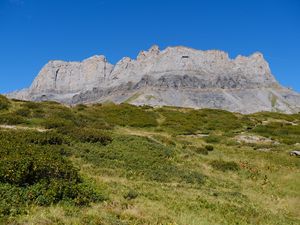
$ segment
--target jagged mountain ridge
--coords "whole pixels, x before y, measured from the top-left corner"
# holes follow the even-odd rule
[[[118,103],[127,102],[138,105],[162,106],[163,105],[198,108],[218,108],[236,112],[247,113],[262,111],[278,111],[288,113],[298,112],[300,108],[300,95],[289,89],[280,86],[272,74],[268,64],[261,53],[255,53],[248,57],[238,56],[234,59],[230,59],[227,53],[217,50],[202,51],[180,46],[176,47],[169,47],[161,51],[156,44],[147,51],[141,51],[136,60],[126,57],[122,59],[115,65],[110,64],[104,56],[94,56],[81,62],[51,61],[44,66],[32,84],[30,88],[9,94],[8,97],[36,101],[53,100],[69,104],[87,103],[111,101]]]

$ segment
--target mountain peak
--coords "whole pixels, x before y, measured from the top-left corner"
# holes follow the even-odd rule
[[[122,58],[115,66],[109,63],[104,55],[96,55],[79,62],[51,61],[44,66],[32,84],[30,88],[7,95],[11,97],[37,101],[46,100],[54,100],[70,104],[110,101],[118,103],[130,100],[132,104],[140,105],[147,104],[155,106],[167,105],[198,108],[216,108],[245,113],[261,111],[278,111],[290,113],[300,111],[300,95],[279,85],[272,74],[269,65],[260,52],[256,52],[248,57],[239,55],[234,59],[229,58],[228,53],[218,50],[209,50],[203,51],[181,46],[169,47],[161,51],[157,45],[153,45],[149,50],[139,52],[136,60],[126,57]]]

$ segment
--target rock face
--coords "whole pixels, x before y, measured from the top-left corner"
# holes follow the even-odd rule
[[[169,47],[162,51],[156,45],[146,51],[141,51],[136,60],[125,57],[114,66],[108,62],[104,56],[95,56],[80,62],[51,61],[44,66],[32,84],[30,88],[9,94],[8,97],[34,101],[53,100],[69,104],[102,102],[111,101],[118,103],[125,102],[138,105],[145,105],[160,106],[165,105],[198,108],[215,108],[244,113],[251,113],[261,111],[276,111],[288,113],[300,112],[300,95],[286,88],[281,87],[277,82],[271,72],[268,64],[261,53],[255,53],[248,57],[239,56],[231,60],[226,52],[214,50],[202,51],[184,47]]]

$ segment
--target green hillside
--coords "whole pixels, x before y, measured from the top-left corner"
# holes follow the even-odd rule
[[[250,115],[236,114],[221,110],[204,109],[198,110],[170,107],[154,108],[147,106],[138,107],[127,104],[116,105],[110,103],[69,107],[53,102],[38,103],[9,100],[0,95],[0,224],[23,225],[77,224],[92,225],[132,225],[139,224],[172,225],[211,225],[256,224],[267,225],[300,224],[300,158],[289,154],[293,150],[300,150],[300,114],[288,115],[276,113],[258,113]]]

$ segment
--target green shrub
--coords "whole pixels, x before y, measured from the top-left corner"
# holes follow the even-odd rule
[[[221,141],[221,137],[219,136],[214,135],[210,135],[206,137],[204,137],[204,140],[208,143],[220,143]]]
[[[35,118],[44,118],[46,113],[45,112],[43,109],[37,108],[35,109],[33,109],[32,113],[32,117]]]
[[[26,120],[22,117],[21,116],[10,113],[4,113],[6,114],[1,114],[0,117],[0,124],[12,125],[16,125],[24,123],[26,123]]]
[[[227,162],[222,160],[215,160],[210,163],[213,168],[217,170],[224,171],[222,172],[229,171],[238,171],[240,168],[238,164],[236,162],[232,161]]]
[[[10,102],[5,96],[1,95],[0,96],[0,111],[3,110],[7,110],[10,106]]]
[[[125,199],[130,200],[136,199],[138,196],[138,192],[135,191],[135,190],[131,190],[129,191],[125,194],[123,196]]]
[[[99,104],[89,108],[89,110],[85,110],[85,113],[96,118],[101,118],[109,124],[114,125],[124,126],[141,127],[152,127],[157,126],[157,115],[153,112],[144,110],[143,108],[127,104],[123,104],[117,105],[113,104],[99,105]]]
[[[7,152],[2,152],[2,155],[0,165],[0,182],[20,186],[32,185],[42,180],[49,182],[53,179],[63,179],[69,181],[79,181],[79,177],[77,171],[73,167],[69,161],[62,157],[61,157],[59,152],[54,150],[47,147],[39,148],[33,146],[29,146],[23,145]]]
[[[91,128],[75,128],[70,130],[69,131],[67,134],[76,140],[81,141],[79,142],[94,143],[99,143],[103,145],[106,145],[112,142],[112,137],[106,132],[105,131]]]
[[[34,135],[27,135],[26,138],[27,139],[29,143],[43,145],[61,145],[64,143],[68,143],[62,136],[62,135],[55,132],[45,132],[41,133],[34,133]]]
[[[300,132],[300,125],[292,125],[287,123],[281,122],[273,122],[265,125],[259,125],[255,127],[252,131],[253,132],[268,138],[270,138],[286,144],[295,144],[299,142]]]
[[[205,180],[205,176],[204,176],[201,174],[197,172],[193,171],[191,171],[184,173],[182,176],[182,180],[186,182],[186,183],[195,184],[203,184]]]
[[[41,133],[33,140],[34,132],[30,132],[26,133],[17,131],[0,131],[0,197],[0,216],[12,215],[21,213],[25,210],[27,206],[32,204],[45,205],[55,204],[62,200],[69,201],[79,205],[86,205],[91,202],[103,199],[103,196],[98,193],[91,187],[83,182],[76,168],[72,165],[71,161],[64,157],[65,153],[61,151],[61,148],[58,148],[54,145],[62,143],[55,135],[51,134],[49,139],[49,134]],[[37,145],[30,144],[31,140]]]
[[[166,146],[146,137],[132,136],[115,136],[110,144],[105,146],[101,145],[94,145],[85,148],[81,146],[73,150],[73,154],[76,156],[81,157],[89,163],[91,163],[99,168],[106,170],[112,170],[119,173],[119,175],[130,179],[142,179],[159,182],[168,182],[175,181],[180,182],[185,180],[184,175],[188,174],[189,170],[185,168],[180,168],[175,164],[174,159],[176,153],[174,148],[170,146]]]
[[[213,151],[214,150],[214,146],[210,145],[206,145],[205,148],[207,151]]]
[[[22,109],[18,109],[15,113],[16,115],[24,117],[29,117],[31,113],[31,111],[27,108],[20,108]]]
[[[25,108],[32,109],[37,109],[41,108],[41,104],[37,102],[33,102],[30,101],[23,103],[23,105]]]
[[[190,135],[200,133],[207,133],[211,131],[221,131],[228,134],[238,129],[242,129],[244,125],[249,123],[249,119],[247,120],[242,117],[238,117],[234,114],[223,110],[208,109],[192,110],[190,109],[182,111],[176,110],[169,107],[164,107],[156,110],[165,117],[165,119],[162,124],[162,127],[166,130],[171,133],[178,134]]]
[[[87,106],[83,104],[80,104],[76,106],[75,109],[79,111],[82,111],[86,109],[87,107]]]

